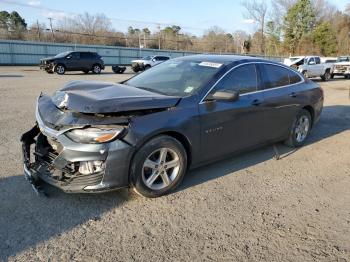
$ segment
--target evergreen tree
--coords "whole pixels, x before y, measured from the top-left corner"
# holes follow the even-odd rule
[[[333,31],[329,22],[322,22],[321,24],[317,25],[313,34],[314,41],[315,43],[319,48],[322,54],[323,55],[327,56],[332,55],[336,53],[337,44],[335,32]]]
[[[314,27],[315,27],[316,17],[314,9],[310,0],[298,0],[288,11],[285,17],[284,22],[284,33],[285,43],[289,51],[294,54],[296,50],[298,44],[304,35],[306,35],[313,31]]]

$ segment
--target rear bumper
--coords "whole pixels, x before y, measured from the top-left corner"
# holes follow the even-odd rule
[[[24,174],[28,181],[34,186],[42,180],[68,193],[93,193],[109,191],[128,186],[128,182],[129,165],[133,150],[129,145],[119,140],[106,144],[87,145],[76,143],[71,141],[62,134],[55,143],[63,145],[60,151],[56,152],[50,144],[48,138],[40,130],[37,125],[21,136],[24,170]],[[100,161],[104,168],[99,172],[88,174],[81,174],[79,171],[79,164],[89,161]],[[35,145],[35,149],[31,151],[32,145]]]

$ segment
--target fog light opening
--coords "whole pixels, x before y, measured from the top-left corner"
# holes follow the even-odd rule
[[[104,161],[84,161],[79,163],[79,173],[85,175],[97,173],[104,171],[105,167],[105,165]]]

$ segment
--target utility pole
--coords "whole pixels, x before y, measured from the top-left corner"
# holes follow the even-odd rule
[[[53,32],[52,22],[53,18],[50,17],[48,18],[50,22],[50,27],[52,35],[52,42],[56,41],[55,40],[54,31]]]
[[[161,48],[161,34],[160,25],[159,23],[157,27],[159,31],[158,45],[159,43],[159,51]]]
[[[36,22],[37,26],[37,33],[39,41],[41,41],[41,38],[39,24],[38,19]]]

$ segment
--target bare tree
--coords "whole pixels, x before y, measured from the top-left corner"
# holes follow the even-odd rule
[[[248,0],[244,2],[242,2],[242,6],[246,8],[246,15],[245,13],[246,18],[251,19],[253,19],[259,26],[259,31],[261,35],[260,50],[260,51],[263,55],[265,52],[265,41],[264,36],[265,24],[267,13],[267,6],[266,1],[262,0]]]
[[[350,1],[346,6],[345,11],[346,13],[350,14]]]

